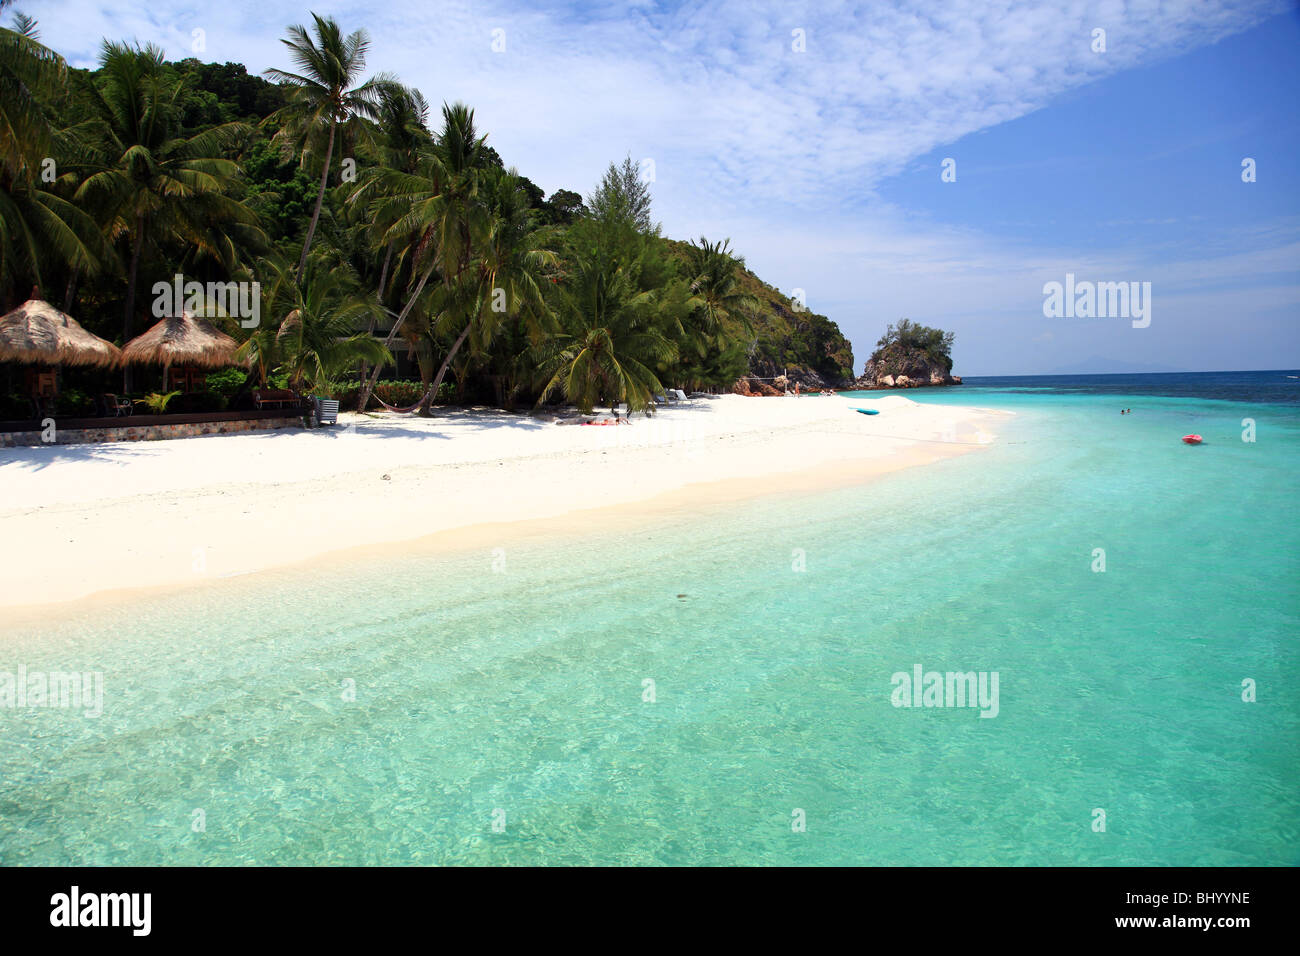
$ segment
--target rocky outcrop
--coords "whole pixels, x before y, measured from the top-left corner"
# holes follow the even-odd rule
[[[875,358],[867,362],[864,374],[855,381],[852,387],[857,390],[880,389],[894,389],[936,386],[961,385],[961,378],[953,375],[939,364],[924,360],[918,360],[909,364],[903,369],[886,370]]]
[[[738,379],[730,390],[735,394],[751,397],[778,397],[786,394],[787,390],[794,391],[796,378],[792,373],[788,378],[780,377],[774,382],[766,381],[754,376],[748,376]],[[778,387],[776,383],[784,379],[784,387]],[[811,389],[803,388],[803,392]]]
[[[797,383],[801,387],[801,391],[820,390],[833,387],[846,387],[848,380],[829,381],[815,370],[804,366],[784,365],[774,362],[752,359],[747,378],[765,380],[781,388],[774,379],[785,378],[787,388],[792,390]]]
[[[951,374],[954,333],[928,327],[905,318],[889,324],[864,368],[864,374],[853,383],[856,389],[905,388],[961,384],[961,379]]]

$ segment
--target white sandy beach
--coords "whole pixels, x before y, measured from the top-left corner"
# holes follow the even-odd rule
[[[493,526],[498,537],[509,534],[506,524],[672,497],[675,507],[689,506],[691,496],[730,497],[867,480],[869,476],[972,451],[992,440],[1000,413],[967,407],[920,405],[898,395],[866,400],[835,397],[747,398],[729,395],[691,400],[617,427],[557,426],[552,418],[481,409],[439,412],[437,417],[343,415],[335,428],[287,430],[158,442],[0,449],[0,523],[6,543],[0,561],[0,608],[61,602],[123,589],[176,586],[267,569],[349,549]],[[856,414],[853,407],[879,407],[877,416]]]

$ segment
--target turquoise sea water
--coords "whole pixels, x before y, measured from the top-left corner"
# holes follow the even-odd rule
[[[1296,477],[1300,462],[1300,380],[1258,372],[1235,384],[1141,375],[1128,384],[991,380],[909,398],[1016,410],[988,450],[840,490],[742,501],[632,527],[620,520],[559,538],[508,541],[500,553],[392,555],[392,562],[242,581],[47,623],[0,626],[0,671],[102,671],[105,713],[96,719],[62,709],[0,708],[0,864],[492,864],[645,863],[1231,865],[1300,863],[1300,557]],[[982,720],[977,709],[893,707],[891,676],[922,669],[999,673],[998,716]],[[1256,442],[1242,442],[1243,418],[1255,419]],[[1242,701],[1245,679],[1255,681],[1257,701]],[[1206,437],[1199,448],[1178,441],[1188,431]]]

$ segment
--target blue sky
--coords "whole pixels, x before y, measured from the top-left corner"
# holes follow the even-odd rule
[[[1286,2],[1116,0],[1035,5],[1014,0],[803,4],[764,0],[689,3],[571,4],[390,0],[382,5],[233,0],[217,6],[185,0],[142,7],[113,0],[44,0],[18,5],[39,19],[44,40],[78,65],[91,65],[100,36],[159,43],[170,56],[242,61],[253,71],[286,64],[277,42],[287,24],[305,22],[311,9],[372,33],[371,69],[393,71],[432,100],[469,102],[501,155],[544,188],[589,191],[610,159],[653,160],[656,215],[670,237],[729,237],[757,274],[786,292],[801,288],[810,307],[835,319],[853,341],[859,368],[885,324],[904,316],[955,331],[958,374],[1030,374],[1111,362],[1181,369],[1300,367],[1300,66],[1300,15]],[[1123,318],[1044,318],[1042,285],[1069,272],[1083,280],[1152,282],[1152,322],[1140,330]],[[1257,182],[1240,181],[1245,156],[1257,162]],[[956,182],[941,181],[941,163],[956,161]],[[1095,29],[1106,30],[1106,51],[1093,50]],[[203,31],[204,51],[191,52],[195,29]]]

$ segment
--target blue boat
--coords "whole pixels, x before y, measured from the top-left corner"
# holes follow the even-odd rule
[[[861,414],[870,415],[875,415],[879,414],[879,409],[869,409],[859,408],[854,410]]]

